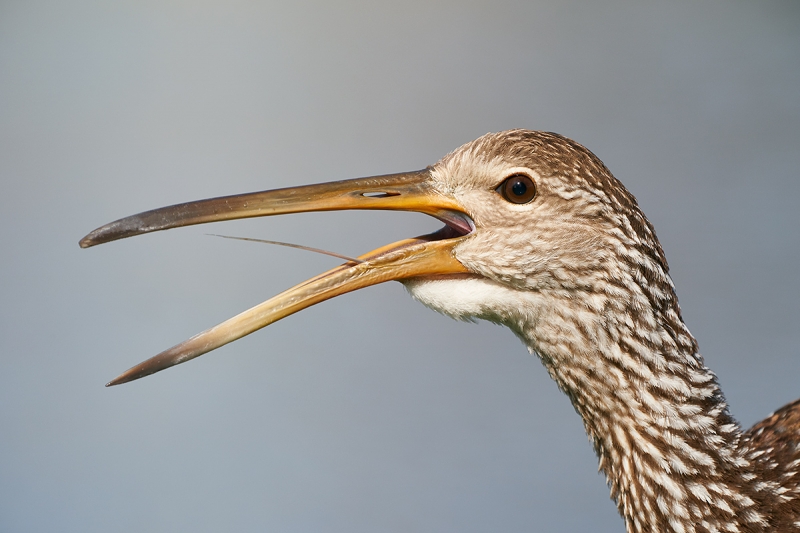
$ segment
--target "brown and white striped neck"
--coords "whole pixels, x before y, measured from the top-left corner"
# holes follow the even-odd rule
[[[499,212],[476,206],[470,212],[480,230],[455,251],[459,260],[481,276],[461,279],[427,279],[405,282],[413,296],[432,308],[459,319],[481,318],[509,326],[537,355],[582,418],[628,532],[672,532],[680,533],[800,531],[800,503],[796,473],[800,468],[800,423],[789,429],[797,432],[777,454],[775,448],[744,433],[730,414],[714,374],[704,364],[696,342],[684,324],[664,254],[653,229],[634,198],[592,153],[572,141],[551,133],[514,131],[487,135],[453,152],[432,168],[450,195],[489,176],[521,172],[534,178],[541,195],[535,208]]]

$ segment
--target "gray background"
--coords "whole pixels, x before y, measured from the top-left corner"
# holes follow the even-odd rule
[[[149,208],[204,197],[420,168],[482,133],[517,127],[558,131],[590,147],[637,196],[665,246],[687,321],[721,382],[734,413],[746,427],[800,394],[800,282],[797,274],[800,251],[800,10],[797,2],[404,2],[388,6],[365,2],[53,2],[1,0],[0,5],[0,428],[0,531],[237,531],[342,532],[623,531],[577,416],[540,366],[508,331],[496,326],[455,323],[414,303],[397,283],[370,288],[314,307],[196,361],[126,386],[106,390],[102,384],[130,366],[338,262],[305,252],[203,236],[208,231],[297,242],[355,255],[387,242],[436,229],[440,223],[421,215],[372,212],[312,214],[181,229],[80,251],[77,239],[105,222]]]

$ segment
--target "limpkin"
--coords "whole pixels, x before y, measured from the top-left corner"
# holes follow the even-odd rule
[[[434,233],[384,246],[309,280],[126,371],[108,385],[125,383],[199,356],[306,307],[347,292],[389,280],[401,281],[416,300],[455,319],[483,319],[508,326],[540,360],[580,415],[628,532],[800,532],[800,401],[789,404],[745,432],[732,417],[714,374],[706,367],[695,340],[684,323],[664,254],[653,228],[630,194],[594,154],[574,141],[553,133],[513,130],[483,136],[459,148],[424,170],[189,202],[124,218],[91,232],[80,243],[82,248],[156,230],[215,221],[310,211],[369,209],[417,211],[439,218],[446,226]]]

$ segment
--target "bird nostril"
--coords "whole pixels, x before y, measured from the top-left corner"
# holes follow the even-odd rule
[[[394,192],[378,191],[373,192],[365,192],[361,193],[361,196],[371,198],[384,198],[394,196],[399,196],[399,193]]]

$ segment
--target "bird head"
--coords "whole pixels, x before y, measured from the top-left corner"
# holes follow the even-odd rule
[[[439,218],[446,226],[435,233],[386,245],[311,279],[126,371],[109,385],[131,381],[206,353],[300,310],[340,294],[390,280],[402,281],[416,299],[443,313],[461,319],[482,318],[506,324],[519,335],[531,328],[536,314],[530,311],[555,294],[568,301],[590,302],[599,293],[604,294],[610,279],[666,278],[666,263],[652,228],[637,207],[635,199],[591,152],[573,141],[553,133],[513,130],[486,135],[455,150],[433,165],[419,171],[237,195],[175,205],[124,218],[94,230],[79,242],[84,247],[174,227],[233,219],[312,211],[371,209],[417,211]],[[618,273],[620,255],[633,265],[631,272]]]
[[[519,289],[581,289],[581,274],[596,271],[619,256],[619,245],[638,247],[666,269],[666,262],[652,227],[639,209],[635,199],[594,154],[574,141],[553,133],[512,130],[484,136],[453,151],[431,168],[431,182],[444,195],[457,201],[474,223],[475,230],[455,248],[456,257],[472,272]]]

